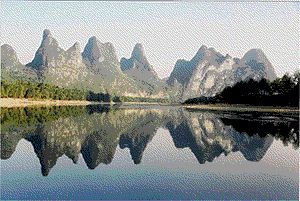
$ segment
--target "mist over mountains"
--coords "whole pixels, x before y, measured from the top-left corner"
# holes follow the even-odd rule
[[[160,79],[155,69],[148,61],[142,44],[138,43],[135,46],[129,59],[124,58],[118,59],[114,46],[110,43],[102,43],[94,36],[89,39],[83,50],[77,42],[67,50],[62,49],[59,45],[58,41],[54,38],[50,31],[46,29],[43,33],[41,44],[36,52],[33,60],[29,63],[25,65],[20,63],[16,53],[10,45],[5,44],[1,46],[1,78],[6,81],[23,80],[46,83],[68,88],[75,88],[87,91],[92,91],[96,93],[107,93],[119,96],[157,98],[172,98],[178,101],[184,101],[190,98],[202,96],[210,97],[215,95],[227,86],[231,86],[238,82],[252,78],[257,80],[263,78],[273,81],[276,77],[274,68],[261,49],[252,49],[245,54],[242,58],[235,58],[229,55],[222,55],[213,48],[209,48],[205,45],[201,46],[193,58],[189,61],[181,59],[177,61],[169,78]]]

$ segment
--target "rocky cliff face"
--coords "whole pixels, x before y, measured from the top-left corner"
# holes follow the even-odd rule
[[[174,69],[166,83],[170,86],[172,93],[173,94],[183,101],[192,98],[203,96],[213,96],[224,89],[227,86],[231,86],[239,81],[249,79],[251,78],[256,79],[266,78],[273,81],[276,77],[274,69],[264,54],[262,50],[258,49],[253,49],[246,53],[242,59],[233,58],[229,55],[224,56],[218,52],[213,48],[209,48],[203,45],[198,51],[191,61],[179,60],[175,63]]]
[[[146,93],[145,95],[149,97],[158,98],[169,98],[169,94],[165,92],[167,87],[166,85],[158,76],[152,65],[148,62],[147,58],[146,58],[144,49],[142,45],[142,44],[137,43],[139,44],[136,44],[129,59],[123,58],[121,60],[121,68],[124,73],[129,77],[135,80],[139,85],[143,87],[143,88]]]
[[[16,53],[10,45],[1,45],[1,70],[3,79],[19,79],[49,83],[59,86],[93,91],[97,93],[107,93],[119,96],[145,97],[148,98],[171,98],[178,101],[184,101],[191,98],[202,96],[213,96],[220,92],[227,86],[231,86],[242,80],[266,78],[273,81],[276,77],[274,68],[261,49],[253,49],[246,53],[241,59],[222,55],[213,48],[209,48],[205,45],[201,46],[195,55],[190,61],[184,60],[178,60],[175,65],[173,71],[168,79],[160,79],[152,66],[147,59],[142,44],[136,44],[129,59],[123,58],[119,61],[114,46],[110,43],[102,43],[94,36],[89,39],[82,53],[79,43],[76,43],[67,50],[63,50],[50,31],[46,29],[43,33],[41,45],[38,49],[32,62],[24,66],[19,61]]]
[[[59,45],[57,41],[49,30],[44,30],[41,44],[37,51],[33,60],[33,61],[26,65],[36,71],[38,76],[39,81],[56,85],[61,86],[68,87],[73,86],[84,81],[84,78],[88,73],[86,66],[82,62],[82,57],[80,51],[81,51],[80,47],[78,43],[76,43],[66,51],[62,49]]]
[[[273,80],[277,77],[276,76],[274,69],[272,65],[265,55],[261,49],[250,49],[252,50],[248,51],[238,63],[238,67],[235,74],[237,80],[243,80],[251,78],[256,79],[267,78],[265,79]]]
[[[90,38],[82,54],[83,58],[83,62],[94,76],[94,82],[98,83],[101,87],[104,92],[106,91],[111,94],[121,95],[130,94],[134,96],[139,96],[140,92],[139,88],[134,81],[125,75],[121,70],[120,63],[117,56],[114,46],[110,43],[101,43],[95,36]]]
[[[37,76],[36,71],[21,64],[15,51],[10,45],[5,44],[1,46],[1,78],[2,80],[11,81],[18,79],[26,80],[31,81],[37,81]]]
[[[82,53],[79,43],[76,43],[66,51],[62,49],[50,31],[46,29],[43,33],[41,44],[37,51],[33,60],[25,66],[21,65],[17,58],[16,54],[9,45],[4,45],[1,47],[2,51],[2,61],[1,59],[2,72],[9,72],[14,75],[18,72],[26,77],[33,77],[40,82],[47,83],[63,87],[71,88],[75,87],[80,89],[93,91],[97,93],[107,93],[114,94],[119,96],[129,94],[132,96],[141,96],[141,90],[134,81],[124,74],[121,70],[120,63],[117,57],[115,49],[111,43],[102,43],[95,37],[90,38]],[[4,73],[3,77],[8,77]]]

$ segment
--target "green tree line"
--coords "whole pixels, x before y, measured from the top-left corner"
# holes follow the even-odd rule
[[[171,101],[168,99],[157,99],[138,97],[130,97],[122,96],[120,97],[116,95],[107,93],[97,93],[90,91],[85,91],[77,89],[70,89],[44,83],[37,83],[25,81],[18,80],[14,82],[9,82],[2,80],[1,83],[1,98],[23,98],[37,100],[49,99],[52,100],[85,100],[99,102],[153,102],[168,103]]]
[[[87,112],[87,107],[85,106],[55,106],[53,107],[25,107],[5,108],[1,108],[1,124],[2,126],[12,124],[16,126],[20,126],[24,125],[28,126],[36,124],[41,124],[50,121],[56,120],[61,117],[65,118],[70,117],[75,117],[86,114]]]
[[[41,99],[64,100],[86,100],[86,98],[88,94],[87,92],[76,89],[72,89],[62,88],[58,86],[48,84],[44,83],[35,83],[27,81],[21,81],[19,80],[13,83],[11,82],[1,81],[1,98],[18,98],[37,99]]]
[[[200,97],[188,100],[183,103],[186,104],[202,104],[200,103],[209,104],[219,103],[230,104],[242,104],[251,105],[258,106],[256,105],[273,106],[282,106],[299,107],[299,82],[300,72],[296,71],[291,77],[287,72],[282,78],[277,78],[272,82],[264,78],[259,80],[249,79],[250,80],[241,81],[237,83],[231,87],[227,87],[220,93],[213,97]]]

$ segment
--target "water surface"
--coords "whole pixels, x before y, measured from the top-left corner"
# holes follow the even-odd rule
[[[62,106],[58,107],[32,108],[1,108],[1,199],[169,199],[299,199],[299,114],[227,112],[206,110],[187,110],[180,107],[154,106],[128,106],[116,107],[90,106]]]

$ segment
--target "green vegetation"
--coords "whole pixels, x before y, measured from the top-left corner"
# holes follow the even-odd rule
[[[26,81],[19,80],[14,82],[1,81],[1,98],[23,98],[35,100],[43,100],[47,99],[52,100],[85,100],[99,102],[120,102],[120,98],[114,95],[99,93],[95,93],[91,91],[85,91],[77,89],[70,89],[44,83],[37,83]]]
[[[4,125],[13,123],[15,125],[22,125],[26,126],[43,123],[55,120],[62,117],[64,118],[69,117],[75,117],[81,115],[87,114],[87,110],[85,106],[75,106],[77,107],[71,106],[53,106],[51,107],[33,107],[17,108],[19,107],[11,108],[1,108],[1,125],[4,126]]]
[[[282,78],[278,78],[271,82],[269,80],[263,79],[257,81],[253,79],[236,83],[233,87],[227,87],[220,93],[213,97],[201,97],[187,100],[183,104],[214,104],[218,103],[227,104],[241,104],[257,106],[280,106],[299,107],[299,82],[300,72],[296,71],[292,76],[286,73]]]
[[[42,83],[36,83],[27,81],[23,81],[19,80],[15,82],[11,82],[1,81],[1,98],[21,98],[34,99],[36,100],[41,99],[64,100],[86,100],[87,94],[89,93],[76,89],[69,89],[63,88],[53,85]]]
[[[113,94],[105,93],[97,93],[90,91],[85,91],[77,89],[70,89],[44,83],[37,83],[26,81],[19,80],[14,82],[1,81],[1,98],[23,98],[37,100],[49,99],[52,100],[85,100],[99,102],[153,102],[166,103],[170,103],[170,99],[163,99],[161,98],[157,99],[137,97],[124,97],[126,96],[119,97]]]

